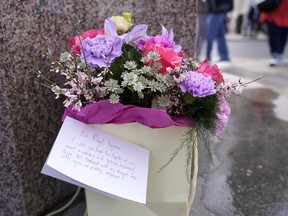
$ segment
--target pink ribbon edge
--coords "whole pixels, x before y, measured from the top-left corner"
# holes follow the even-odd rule
[[[86,106],[80,109],[80,111],[73,110],[71,107],[66,108],[64,112],[62,117],[62,121],[64,121],[65,117],[68,116],[75,119],[87,124],[122,124],[136,122],[147,126],[151,128],[163,128],[171,126],[190,127],[195,127],[195,123],[188,121],[187,117],[180,117],[173,119],[169,116],[165,110],[156,109],[152,108],[147,108],[139,107],[132,105],[124,105],[120,103],[114,104],[111,103],[107,100],[102,100],[95,103]]]

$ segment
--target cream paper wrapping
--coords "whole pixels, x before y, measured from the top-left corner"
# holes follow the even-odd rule
[[[118,125],[114,124],[92,125],[99,129],[117,136],[137,145],[141,146],[150,150],[147,197],[146,205],[127,200],[118,200],[86,190],[85,189],[88,216],[162,216],[184,216],[189,193],[189,184],[186,175],[185,165],[186,159],[185,150],[182,150],[170,164],[165,169],[160,172],[156,172],[165,164],[166,164],[171,155],[179,145],[188,129],[189,128],[172,126],[167,128],[153,129],[138,123],[130,123]]]

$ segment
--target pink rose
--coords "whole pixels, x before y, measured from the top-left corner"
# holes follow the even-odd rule
[[[201,73],[206,77],[207,77],[211,76],[214,82],[218,85],[224,82],[224,80],[223,76],[220,71],[217,65],[214,65],[210,66],[209,62],[206,60],[205,60],[194,70]]]
[[[143,54],[144,58],[149,52],[154,51],[158,52],[160,56],[160,60],[157,61],[160,62],[162,66],[162,68],[160,68],[158,72],[161,74],[165,75],[168,74],[167,68],[175,69],[177,67],[181,65],[181,62],[182,60],[174,50],[170,48],[166,48],[162,45],[149,43],[150,44],[146,44],[143,48]]]
[[[104,35],[104,29],[93,29],[91,30],[90,30],[83,32],[79,35],[75,36],[70,39],[69,38],[68,44],[72,49],[73,55],[77,55],[81,53],[81,51],[80,47],[83,40],[88,37],[91,39],[96,37],[98,35]]]

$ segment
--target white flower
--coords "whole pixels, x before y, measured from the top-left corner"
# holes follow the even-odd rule
[[[143,84],[141,82],[137,82],[133,85],[133,89],[138,92],[141,92],[144,88]]]
[[[148,85],[151,91],[156,92],[158,89],[158,83],[154,80],[152,80],[148,82]]]
[[[87,81],[88,77],[86,73],[82,72],[77,72],[76,74],[78,78],[77,80],[81,83]]]
[[[104,87],[96,86],[95,89],[97,93],[99,98],[103,98],[108,94],[107,87]]]
[[[137,76],[140,75],[141,75],[141,70],[137,69],[133,69],[132,71],[131,69],[131,73],[133,73],[137,75]]]
[[[140,92],[136,92],[138,93],[138,97],[141,99],[145,98],[144,97],[144,95],[142,91],[138,91]]]
[[[71,59],[72,55],[70,53],[66,52],[65,52],[61,54],[60,57],[60,62],[65,62]]]
[[[78,99],[77,95],[73,95],[69,94],[68,90],[65,95],[67,97],[65,101],[63,103],[65,107],[69,107],[71,104],[75,104],[75,103]],[[77,108],[76,110],[78,110]],[[74,106],[73,107],[74,109]]]
[[[84,89],[83,92],[85,99],[90,102],[93,101],[93,92],[92,92],[88,89]]]
[[[233,82],[229,82],[227,81],[223,83],[218,86],[217,85],[216,91],[223,96],[227,98],[231,96],[232,94],[239,95],[240,95],[244,87],[245,87],[241,81],[242,80],[240,80]]]
[[[121,84],[122,87],[130,86],[135,84],[138,80],[138,76],[136,74],[132,73],[125,72],[120,76],[124,79],[123,80]]]
[[[160,96],[153,101],[153,107],[160,109],[167,109],[171,104],[172,103],[168,97],[162,95]]]
[[[148,75],[152,74],[151,71],[151,67],[147,66],[143,66],[140,71],[141,74],[146,74]]]
[[[110,79],[105,82],[105,86],[106,86],[108,91],[113,92],[117,91],[120,87],[117,82],[117,80]]]
[[[148,61],[151,60],[151,59],[156,61],[160,59],[160,54],[159,53],[155,51],[152,51],[147,54]]]
[[[52,85],[51,88],[52,92],[57,96],[54,98],[58,99],[63,90],[57,85]]]
[[[174,77],[169,76],[165,76],[165,78],[164,82],[167,87],[172,87],[177,85],[177,84],[173,78]]]
[[[77,66],[78,67],[76,68],[81,70],[86,68],[86,64],[82,62],[79,62]]]
[[[125,68],[129,70],[132,70],[137,68],[137,63],[136,65],[135,61],[127,61],[124,65]]]
[[[94,77],[91,78],[91,83],[95,84],[96,85],[100,84],[103,79],[103,77],[101,76],[96,78]]]
[[[158,91],[162,92],[166,91],[167,87],[163,84],[165,83],[157,82],[154,80],[150,80],[152,81],[148,81],[148,85],[151,90],[151,91],[155,92]]]
[[[82,104],[81,100],[79,100],[74,104],[73,109],[74,109],[78,111],[80,111],[81,106],[82,108]]]
[[[158,74],[158,70],[162,68],[162,64],[159,62],[154,62],[153,66],[157,71]]]
[[[115,94],[111,94],[109,100],[112,104],[118,103],[119,101],[119,95]]]
[[[187,76],[187,72],[185,73],[183,73],[178,76],[180,77],[173,76],[174,81],[179,84],[179,83],[183,82],[186,78]]]

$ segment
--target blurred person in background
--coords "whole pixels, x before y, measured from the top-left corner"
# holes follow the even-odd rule
[[[258,1],[256,0],[245,0],[245,10],[243,13],[243,22],[241,28],[241,32],[245,38],[246,37],[252,39],[256,39],[257,36],[260,31],[264,31],[265,34],[265,32],[263,28],[263,25],[260,25],[259,18],[260,12],[257,6]]]
[[[252,38],[256,38],[257,34],[259,30],[259,17],[260,13],[258,9],[256,4],[251,4],[250,8],[247,15],[248,16],[249,28],[250,32],[249,30],[248,36],[250,36]]]
[[[286,62],[283,58],[283,54],[285,50],[285,46],[287,42],[288,28],[288,0],[282,0],[279,6],[274,10],[270,12],[261,12],[260,15],[260,21],[266,23],[268,32],[268,42],[270,50],[271,57],[272,57],[269,62],[270,67],[271,66],[280,66],[287,65],[287,60]]]
[[[200,55],[204,44],[205,44],[207,36],[207,24],[208,6],[206,0],[198,0],[197,11],[198,20],[197,25],[196,47],[196,61],[200,62]]]
[[[216,39],[217,42],[218,52],[220,58],[219,61],[230,61],[230,57],[229,54],[225,34],[226,36],[226,23],[227,13],[233,10],[233,0],[206,0],[208,4],[207,30],[207,44],[206,57],[208,61],[209,61],[213,60],[211,58],[213,43]]]

